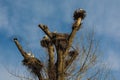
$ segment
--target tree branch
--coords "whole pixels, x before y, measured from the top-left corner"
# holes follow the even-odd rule
[[[76,51],[70,53],[69,51],[69,54],[72,54],[70,60],[68,60],[66,65],[65,68],[65,73],[71,65],[78,55],[78,52]]]
[[[38,27],[39,25],[39,29],[40,27],[42,31],[43,30],[44,33],[51,39],[52,38],[52,34],[51,33],[46,25],[39,24]]]
[[[22,61],[24,65],[28,67],[30,70],[31,68],[31,71],[40,79],[38,80],[43,80],[43,78],[40,72],[43,66],[40,60],[39,60],[33,56],[29,55],[23,50],[21,45],[19,43],[17,39],[18,38],[14,38],[14,41],[17,47],[21,53],[21,54],[24,58],[24,60]]]
[[[72,31],[68,39],[68,44],[65,52],[64,53],[64,59],[66,57],[72,44],[72,43],[77,31],[81,28],[81,21],[85,18],[86,14],[86,11],[82,9],[79,9],[75,11],[73,16],[75,21],[72,27]]]
[[[57,63],[55,64],[57,64],[56,68],[56,72],[57,76],[56,74],[57,80],[64,80],[65,76],[64,78],[64,63],[63,65],[64,61],[63,56],[63,51],[58,49],[57,52]]]
[[[77,18],[79,19],[75,21],[73,25],[74,29],[73,27],[71,34],[70,32],[70,35],[68,39],[68,44],[65,52],[64,53],[64,59],[66,57],[72,44],[72,43],[77,31],[78,31],[79,26],[80,28],[81,18]]]
[[[23,57],[25,58],[29,57],[26,52],[22,49],[22,47],[17,39],[18,38],[14,38],[14,41],[18,49]]]
[[[48,65],[48,75],[50,80],[56,80],[56,72],[55,68],[54,55],[54,46],[53,45],[49,45],[48,48],[49,61],[47,62],[49,62]],[[52,73],[52,74],[51,75],[51,73]]]

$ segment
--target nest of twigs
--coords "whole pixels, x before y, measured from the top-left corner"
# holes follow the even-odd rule
[[[43,66],[41,62],[36,58],[32,57],[28,57],[30,58],[27,58],[22,61],[23,65],[27,66],[29,70],[30,68],[31,72],[35,74],[36,75],[40,72]]]
[[[49,46],[54,44],[58,50],[59,49],[65,50],[67,46],[68,39],[69,35],[68,34],[56,33],[52,33],[52,39],[51,40],[49,39],[45,39],[43,38],[40,43],[41,43],[42,48],[43,47],[47,47],[46,48]]]
[[[65,50],[67,46],[68,39],[69,35],[68,34],[56,33],[51,34],[53,35],[53,37],[52,41],[58,49]]]
[[[78,52],[74,50],[69,52],[69,56],[74,57],[72,56],[78,55]]]
[[[41,46],[46,48],[51,45],[52,45],[52,42],[48,39],[44,39],[40,41],[41,45]]]
[[[84,19],[86,15],[86,11],[82,9],[79,9],[75,11],[73,16],[74,20],[77,20],[79,18]]]
[[[69,34],[65,33],[52,33],[52,38],[55,39],[67,39],[69,36]]]

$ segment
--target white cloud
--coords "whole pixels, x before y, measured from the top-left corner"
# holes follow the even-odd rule
[[[104,35],[113,39],[117,41],[120,41],[120,23],[119,25],[120,17],[119,19],[120,15],[118,13],[120,12],[119,8],[118,10],[119,4],[118,6],[119,0],[113,0],[115,1],[110,0],[112,1],[109,3],[108,3],[109,1],[108,0],[104,1],[105,0],[99,1],[101,2],[94,0],[92,0],[91,3],[88,4],[89,8],[88,6],[88,13],[87,20],[88,24],[91,24],[96,26],[96,32],[100,34],[100,35]]]
[[[63,20],[67,23],[67,22],[73,24],[71,23],[72,19],[72,16],[74,9],[81,7],[81,6],[78,5],[82,5],[82,1],[64,1],[64,3],[61,3],[57,5],[55,5],[55,2],[37,1],[26,1],[22,0],[18,1],[14,1],[14,5],[12,1],[9,3],[13,5],[13,7],[17,7],[15,9],[11,9],[13,10],[12,19],[8,20],[8,13],[7,8],[3,7],[0,8],[0,15],[3,15],[0,18],[0,28],[3,28],[7,30],[9,34],[15,34],[17,32],[21,32],[19,31],[23,28],[25,30],[29,29],[29,30],[33,28],[33,23],[30,24],[32,25],[28,27],[27,25],[31,25],[26,21],[25,25],[18,27],[19,24],[21,24],[20,21],[20,19],[22,15],[18,15],[17,10],[23,11],[21,12],[24,14],[26,14],[25,10],[31,11],[31,12],[34,17],[30,18],[32,20],[28,22],[33,22],[38,22],[39,20],[44,21],[45,18],[46,16],[46,18],[54,15],[57,14],[57,11],[61,11],[62,15],[60,15],[62,19]],[[87,19],[88,23],[94,24],[98,27],[96,29],[98,33],[102,35],[106,35],[116,39],[116,40],[120,39],[120,26],[118,21],[119,21],[118,16],[119,10],[115,9],[116,7],[117,6],[109,6],[111,5],[107,4],[107,1],[101,1],[101,4],[98,4],[98,1],[92,0],[92,2],[89,2],[86,6],[85,8],[89,8],[87,12],[88,12],[88,17]],[[101,18],[102,16],[104,17],[104,15],[106,15],[105,17],[106,18]],[[56,23],[58,21],[53,21],[53,23]],[[96,13],[96,15],[93,15],[93,13]],[[8,22],[9,24],[10,22],[9,26],[8,28]],[[37,27],[37,23],[36,23],[36,27]],[[58,17],[59,15],[55,16]],[[24,16],[27,18],[29,17]],[[31,33],[33,34],[32,31]],[[113,4],[115,5],[115,3]],[[44,19],[42,19],[43,17]],[[28,20],[30,19],[26,19]],[[4,28],[3,26],[4,24]],[[110,7],[107,7],[108,6]],[[104,21],[106,22],[103,22]],[[30,31],[29,32],[30,34]]]

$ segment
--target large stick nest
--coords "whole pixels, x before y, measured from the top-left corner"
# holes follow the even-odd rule
[[[59,33],[52,33],[52,37],[51,41],[48,37],[48,39],[44,39],[44,37],[41,41],[41,46],[48,48],[47,47],[54,44],[57,48],[58,49],[60,49],[65,50],[67,46],[68,39],[69,35],[64,33],[65,34]]]
[[[23,65],[27,66],[29,70],[30,68],[31,72],[35,74],[35,75],[39,73],[41,70],[43,66],[41,62],[36,58],[32,57],[28,57],[30,58],[27,58],[22,61],[23,63]]]
[[[47,47],[53,44],[52,43],[49,39],[42,39],[44,40],[40,40],[42,41],[40,42],[42,47],[48,48]]]
[[[52,41],[56,46],[57,47],[62,48],[60,49],[65,49],[67,45],[69,35],[65,33],[64,34],[60,33],[52,33],[53,38]]]
[[[84,19],[86,15],[86,11],[82,9],[79,9],[75,11],[73,15],[75,21],[76,20],[79,18]]]
[[[65,33],[52,33],[52,38],[55,39],[67,39],[69,36],[69,34]]]

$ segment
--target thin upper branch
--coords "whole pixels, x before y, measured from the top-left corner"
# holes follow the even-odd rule
[[[17,39],[18,38],[14,38],[14,41],[18,49],[21,53],[21,55],[25,58],[29,57],[28,56],[26,52],[25,52]]]
[[[72,31],[68,39],[68,44],[65,52],[64,53],[64,59],[68,53],[71,46],[74,38],[76,34],[76,33],[81,27],[81,23],[82,19],[84,19],[86,15],[86,11],[82,9],[79,9],[75,11],[73,16],[75,21],[72,27]]]
[[[52,34],[51,33],[46,25],[38,24],[40,25],[38,25],[49,38],[52,38]]]
[[[77,18],[79,19],[75,21],[73,25],[74,29],[73,27],[71,34],[70,32],[70,35],[68,39],[68,44],[65,52],[64,53],[64,59],[68,53],[70,48],[71,48],[72,43],[77,31],[78,31],[79,26],[80,28],[81,18]]]
[[[16,39],[18,38],[14,38],[14,41],[21,54],[24,58],[24,60],[22,61],[24,65],[31,69],[31,73],[32,72],[36,75],[38,75],[36,76],[40,79],[38,80],[43,80],[43,78],[40,72],[41,71],[43,66],[40,60],[39,60],[33,56],[32,56],[28,54],[23,50],[21,45],[20,45],[18,40]]]

